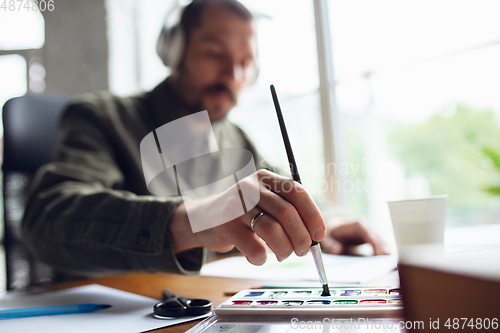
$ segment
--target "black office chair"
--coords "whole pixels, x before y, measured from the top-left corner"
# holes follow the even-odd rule
[[[20,289],[51,283],[55,275],[50,267],[36,260],[23,244],[21,236],[21,222],[24,214],[25,202],[28,187],[37,169],[42,165],[51,161],[50,152],[57,138],[59,116],[69,98],[60,96],[38,95],[27,95],[11,99],[4,104],[3,109],[4,147],[2,168],[3,172],[4,228],[4,243],[6,255],[7,290]]]

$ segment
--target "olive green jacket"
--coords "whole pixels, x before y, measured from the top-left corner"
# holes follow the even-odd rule
[[[60,271],[73,274],[90,276],[128,271],[173,272],[188,274],[198,273],[205,256],[203,248],[194,249],[178,254],[173,254],[169,224],[175,208],[182,200],[181,196],[161,197],[152,195],[148,192],[143,173],[140,154],[140,142],[152,130],[181,116],[176,100],[167,79],[152,91],[135,97],[123,98],[106,93],[86,95],[69,104],[61,117],[59,138],[53,152],[53,161],[40,169],[33,182],[23,222],[23,230],[26,243],[40,259]],[[258,168],[263,162],[242,130],[227,120],[222,120],[213,125],[219,148],[244,148],[252,151]]]

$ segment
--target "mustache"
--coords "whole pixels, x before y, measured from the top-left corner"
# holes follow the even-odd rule
[[[233,89],[223,84],[218,84],[207,88],[205,91],[207,93],[219,93],[224,92],[228,94],[232,101],[236,102],[236,95]]]

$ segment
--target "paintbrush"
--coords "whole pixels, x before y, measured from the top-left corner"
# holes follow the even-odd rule
[[[289,162],[291,173],[294,180],[302,185],[301,181],[288,135],[278,99],[274,85],[271,85],[270,88],[280,127]],[[311,249],[315,263],[318,273],[320,281],[323,287],[323,292],[321,296],[330,296],[330,293],[327,280],[323,262],[321,249],[319,243],[312,240]]]

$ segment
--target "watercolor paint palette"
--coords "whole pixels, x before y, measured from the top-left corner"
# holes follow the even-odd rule
[[[403,306],[400,288],[386,287],[330,287],[331,296],[321,296],[322,288],[286,289],[258,289],[242,290],[214,309],[215,313],[222,315],[325,315],[382,315],[389,314],[394,315],[402,311]]]

